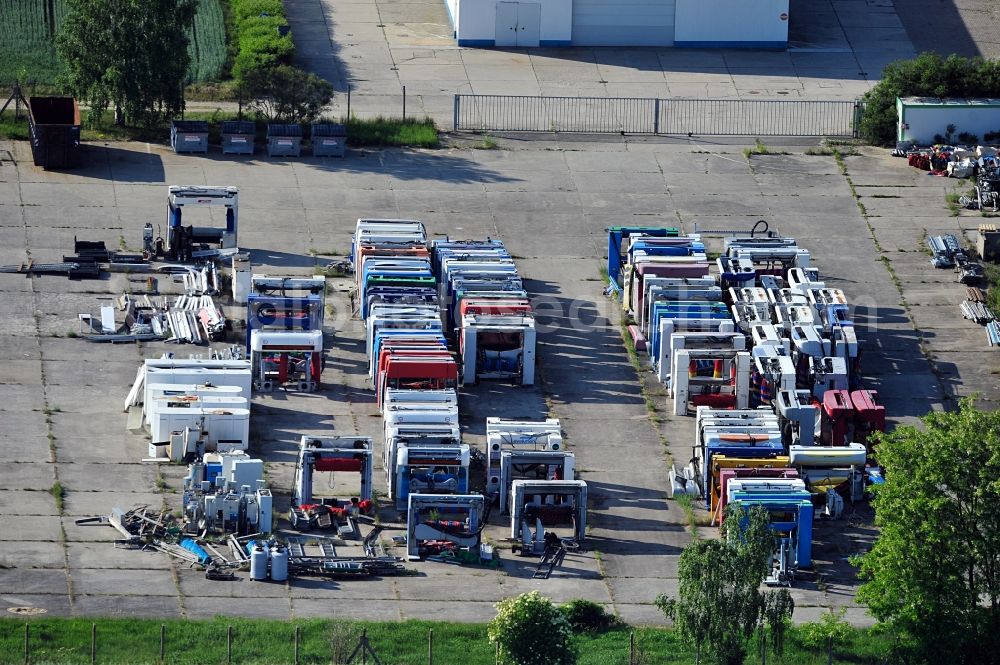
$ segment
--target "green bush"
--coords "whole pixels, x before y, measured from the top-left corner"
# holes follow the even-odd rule
[[[283,122],[288,123],[311,122],[317,118],[322,109],[332,98],[333,88],[330,83],[312,73],[308,73],[288,65],[257,68],[244,72],[244,92],[250,99],[250,107],[260,118],[269,122]]]
[[[603,605],[589,600],[576,599],[562,605],[558,608],[566,618],[575,633],[597,633],[606,631],[621,626],[621,620],[616,616],[607,612]]]
[[[574,665],[577,661],[577,650],[573,641],[571,627],[562,612],[536,590],[497,602],[497,616],[488,624],[487,631],[490,642],[499,646],[500,661],[506,665]]]
[[[290,62],[294,49],[292,38],[281,0],[231,0],[231,9],[237,35],[237,48],[232,71],[236,78],[242,79],[245,74],[254,70],[273,67]]]
[[[896,104],[897,97],[918,96],[943,97],[1000,97],[1000,61],[978,58],[966,58],[954,55],[943,58],[937,53],[921,53],[916,59],[897,61],[889,64],[884,68],[881,81],[863,96],[864,108],[860,122],[860,131],[863,138],[873,144],[890,145],[895,142],[897,121]]]

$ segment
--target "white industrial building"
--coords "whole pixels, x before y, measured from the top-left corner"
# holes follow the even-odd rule
[[[789,0],[599,0],[548,0],[520,2],[501,0],[445,0],[458,46],[519,48],[581,46],[667,46],[697,48],[754,48],[783,49],[787,47]]]

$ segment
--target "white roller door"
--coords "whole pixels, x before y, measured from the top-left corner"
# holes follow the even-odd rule
[[[675,0],[573,0],[572,44],[582,46],[669,46],[673,44],[674,28]]]

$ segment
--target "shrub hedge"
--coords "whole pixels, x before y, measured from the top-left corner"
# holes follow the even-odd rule
[[[240,79],[246,72],[259,68],[268,68],[290,62],[294,49],[291,33],[281,0],[230,0],[237,36],[237,50],[232,71],[235,78]]]
[[[889,64],[884,68],[881,81],[863,96],[865,106],[861,117],[860,130],[862,137],[870,143],[881,145],[895,144],[897,119],[896,98],[911,96],[952,97],[1000,97],[1000,60],[985,60],[981,58],[967,58],[954,55],[943,58],[938,54],[926,52],[911,60],[901,60]]]

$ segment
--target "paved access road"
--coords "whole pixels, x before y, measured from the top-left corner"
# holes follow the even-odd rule
[[[399,115],[403,105],[402,90],[405,85],[407,114],[432,116],[442,127],[451,127],[453,96],[457,93],[545,96],[670,97],[770,99],[856,99],[876,81],[886,63],[916,54],[891,2],[859,2],[855,0],[793,0],[790,11],[790,47],[788,51],[646,48],[485,49],[456,47],[443,0],[286,0],[285,5],[292,30],[299,64],[332,82],[338,93],[333,106],[335,113],[346,113],[348,87],[352,88],[352,112],[359,115]]]

